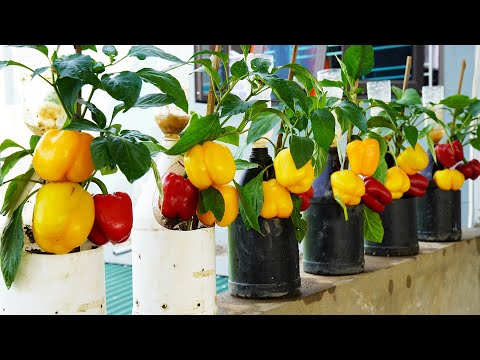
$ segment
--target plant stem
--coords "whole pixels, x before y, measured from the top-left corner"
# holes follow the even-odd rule
[[[106,186],[100,179],[93,177],[91,178],[91,182],[95,183],[100,189],[103,195],[107,195],[109,193]]]
[[[92,90],[88,98],[87,102],[90,103],[91,100],[96,89],[93,87],[92,86]],[[84,118],[87,111],[87,105],[85,105],[85,107],[81,115],[81,119],[83,119]]]

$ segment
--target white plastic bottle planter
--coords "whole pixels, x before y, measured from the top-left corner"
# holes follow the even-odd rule
[[[46,315],[87,314],[106,315],[106,301],[105,278],[103,247],[98,248],[62,255],[37,254],[24,252],[21,261],[15,280],[10,289],[6,288],[4,281],[0,281],[0,314],[31,314]]]

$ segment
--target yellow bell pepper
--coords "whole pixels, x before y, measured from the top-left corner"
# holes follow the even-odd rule
[[[465,179],[464,175],[459,171],[455,169],[446,169],[440,170],[435,171],[433,178],[438,188],[442,190],[459,190],[463,186]]]
[[[332,173],[330,177],[331,185],[334,197],[338,196],[345,205],[350,206],[357,205],[361,202],[361,198],[365,193],[366,189],[363,180],[351,170],[340,170]]]
[[[198,144],[189,149],[184,157],[184,165],[188,178],[194,186],[201,190],[205,189],[215,184],[222,185],[230,183],[234,178],[236,167],[233,156],[229,148],[225,145],[206,140],[202,145]]]
[[[371,138],[373,139],[355,140],[347,144],[346,151],[351,170],[357,175],[371,176],[375,173],[380,161],[380,148],[378,140]]]
[[[278,153],[274,159],[273,163],[275,171],[275,175],[276,179],[280,185],[288,189],[289,192],[297,194],[303,193],[309,190],[313,183],[314,177],[314,172],[311,159],[303,166],[299,169],[297,169],[289,148],[285,148]]]
[[[397,163],[400,168],[408,175],[413,175],[420,171],[424,170],[428,164],[428,155],[421,146],[417,143],[414,150],[411,146],[404,150],[397,158]]]
[[[228,184],[224,185],[219,185],[215,184],[211,186],[220,191],[224,200],[225,204],[225,209],[224,214],[221,220],[219,221],[216,219],[212,211],[208,211],[204,214],[200,214],[197,210],[198,218],[203,224],[207,226],[211,226],[215,223],[221,227],[225,227],[231,224],[236,218],[239,212],[239,205],[238,194],[236,188],[232,185]]]
[[[82,188],[79,184],[71,182],[54,182],[45,184],[41,187],[36,196],[33,215],[33,234],[36,242],[40,248],[49,253],[60,254],[64,254],[68,253],[85,242],[93,226],[95,217],[95,211],[94,202],[91,194]]]
[[[277,179],[272,179],[267,181],[263,181],[262,186],[263,191],[264,195],[264,201],[260,212],[260,216],[266,219],[277,218],[289,218],[293,210],[293,204],[290,193],[287,189],[280,184]]]
[[[33,155],[33,165],[36,172],[40,177],[48,181],[70,181],[75,183],[84,181],[91,176],[94,170],[94,166],[90,151],[90,145],[94,138],[92,135],[83,132],[68,130],[51,129],[46,131],[39,141]]]
[[[410,179],[407,175],[404,170],[397,166],[393,166],[387,170],[385,185],[386,188],[390,191],[392,195],[392,199],[400,199],[404,193],[408,191],[410,187]]]

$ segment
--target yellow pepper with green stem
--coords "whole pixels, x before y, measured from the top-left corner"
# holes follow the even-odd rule
[[[390,191],[392,195],[392,199],[400,199],[404,193],[408,191],[410,187],[410,180],[406,173],[400,167],[394,166],[387,170],[385,185],[386,188]]]
[[[311,159],[303,166],[299,169],[297,169],[289,148],[285,148],[278,153],[275,157],[273,163],[276,179],[280,185],[288,189],[292,193],[298,194],[306,192],[312,186],[314,178],[314,172]]]
[[[266,219],[277,218],[289,218],[293,210],[293,202],[289,191],[279,183],[277,179],[272,179],[267,181],[263,181],[262,186],[264,197],[264,201],[259,215]]]
[[[413,175],[420,171],[424,170],[427,166],[429,161],[427,153],[423,149],[420,144],[417,143],[414,150],[411,146],[401,152],[397,158],[397,163],[400,168],[408,175]]]
[[[334,197],[338,196],[345,205],[350,206],[357,205],[361,202],[361,198],[365,193],[366,189],[363,180],[351,170],[340,170],[332,173],[330,177],[331,185]]]
[[[433,178],[435,183],[439,189],[448,191],[453,190],[455,191],[460,189],[463,185],[465,180],[465,176],[459,170],[453,169],[445,169],[443,170],[439,170],[435,171]]]
[[[229,148],[225,145],[206,140],[203,144],[197,144],[187,151],[184,157],[184,164],[187,177],[194,186],[201,190],[208,188],[214,184],[223,185],[230,183],[235,176],[236,167],[233,156]]]

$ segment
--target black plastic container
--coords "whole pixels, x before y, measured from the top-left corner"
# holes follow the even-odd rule
[[[228,228],[229,276],[228,286],[232,295],[247,298],[275,298],[290,294],[298,290],[301,284],[299,265],[299,252],[298,243],[295,236],[295,230],[291,219],[266,219],[259,217],[260,228],[264,236],[252,229],[247,230],[240,214]],[[273,163],[268,153],[268,148],[253,148],[249,161],[261,164],[264,167]],[[240,182],[243,186],[261,172],[260,168],[247,170]],[[274,177],[274,170],[271,166],[264,174],[264,180]]]
[[[330,148],[326,167],[322,173],[313,183],[314,191],[314,196],[311,200],[309,208],[303,213],[307,223],[307,231],[303,243],[303,267],[305,272],[318,275],[343,275],[361,273],[364,268],[363,209],[363,205],[351,206],[347,207],[349,221],[345,220],[343,210],[333,197],[330,180],[330,175],[341,168],[336,148]]]
[[[435,184],[433,180],[433,174],[438,169],[433,159],[432,154],[428,150],[429,163],[426,169],[421,172],[429,181],[429,186],[424,197],[416,199],[417,213],[417,232],[419,241],[442,242],[457,241],[461,240],[462,235],[461,224],[461,191],[448,191],[439,189]]]
[[[381,243],[377,243],[365,240],[365,254],[369,255],[386,256],[409,256],[418,254],[419,250],[419,244],[417,235],[416,216],[416,198],[409,198],[407,199],[394,199],[391,204],[387,205],[384,210],[380,215],[384,229],[384,236]]]

